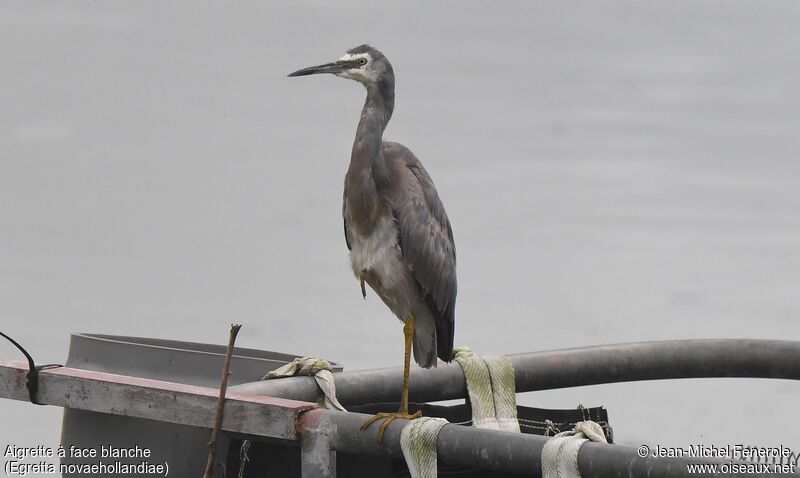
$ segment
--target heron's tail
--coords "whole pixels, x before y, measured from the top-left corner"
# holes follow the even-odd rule
[[[437,361],[437,340],[436,329],[433,317],[427,314],[421,314],[421,317],[415,317],[415,329],[413,343],[413,351],[414,359],[421,367],[425,368],[436,367]]]

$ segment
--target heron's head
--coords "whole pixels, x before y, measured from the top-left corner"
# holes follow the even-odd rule
[[[287,75],[291,77],[325,73],[330,73],[340,77],[357,81],[363,84],[368,88],[375,87],[382,89],[390,87],[393,91],[394,85],[394,76],[392,66],[383,54],[375,48],[365,44],[348,50],[339,60],[325,64],[301,69]]]

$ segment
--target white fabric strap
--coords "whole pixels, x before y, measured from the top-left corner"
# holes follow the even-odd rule
[[[520,433],[520,428],[517,416],[517,410],[515,384],[515,379],[513,366],[508,358],[504,356],[485,355],[481,357],[486,364],[490,375],[495,407],[495,414],[500,430]]]
[[[448,423],[444,418],[421,417],[410,421],[403,429],[401,433],[401,448],[412,478],[437,478],[437,438],[442,427]]]
[[[464,372],[472,413],[473,426],[481,428],[516,432],[520,432],[517,416],[514,371],[511,362],[505,356],[475,356],[468,347],[459,347],[454,349],[454,358],[459,364]]]
[[[607,443],[606,439],[601,426],[593,421],[577,422],[574,430],[559,433],[545,443],[541,455],[542,478],[581,478],[580,471],[578,465],[578,453],[581,446],[588,441]]]
[[[293,361],[267,373],[262,379],[263,380],[295,376],[312,375],[323,394],[323,404],[325,408],[346,411],[337,399],[333,374],[329,371],[333,368],[328,361],[314,357],[304,357],[300,358],[295,358]]]

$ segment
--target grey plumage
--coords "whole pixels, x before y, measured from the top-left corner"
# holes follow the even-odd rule
[[[318,73],[329,73],[361,82],[367,90],[367,96],[359,122],[344,186],[343,215],[346,244],[350,250],[352,267],[357,277],[363,278],[399,319],[405,322],[410,313],[414,318],[414,359],[423,367],[436,366],[436,356],[446,361],[451,361],[453,344],[457,287],[455,246],[451,227],[443,205],[430,177],[419,160],[405,147],[397,143],[383,141],[383,132],[394,110],[394,73],[391,65],[382,53],[366,44],[348,51],[340,61],[296,71],[289,76],[300,76]]]

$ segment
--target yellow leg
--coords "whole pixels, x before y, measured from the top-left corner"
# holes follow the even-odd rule
[[[376,421],[384,419],[379,429],[378,442],[382,443],[384,433],[386,429],[392,421],[399,418],[404,419],[415,419],[421,416],[420,410],[413,414],[408,414],[408,405],[409,401],[408,396],[410,366],[411,350],[413,341],[415,320],[412,314],[409,313],[403,330],[405,339],[404,350],[404,367],[402,393],[399,412],[381,412],[372,417],[361,426],[362,431],[366,429]]]
[[[415,319],[411,313],[409,313],[403,329],[404,335],[404,364],[403,381],[400,411],[398,412],[408,414],[408,404],[410,365],[412,346],[415,328]]]

